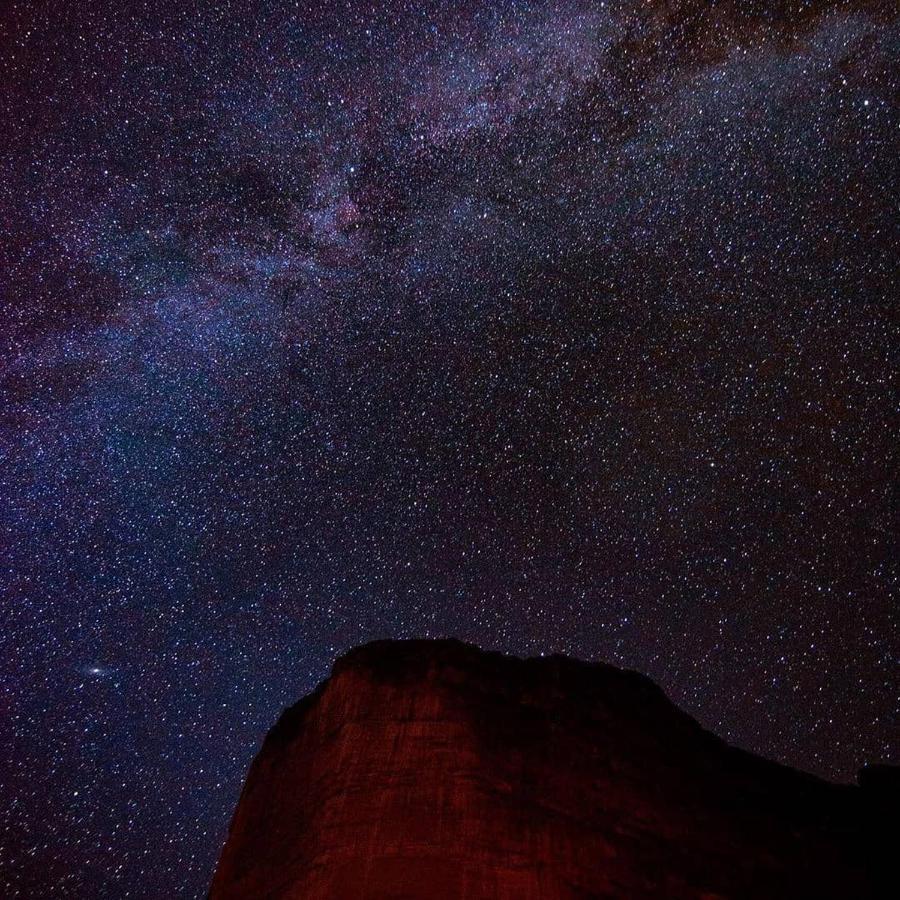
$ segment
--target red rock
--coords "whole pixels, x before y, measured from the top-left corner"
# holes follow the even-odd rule
[[[431,900],[583,900],[587,898],[860,898],[875,895],[862,856],[860,788],[830,784],[727,746],[671,704],[653,683],[639,674],[558,657],[522,660],[484,652],[454,641],[377,642],[352,651],[337,662],[329,680],[281,716],[251,767],[211,889],[211,900],[242,898],[341,900],[424,898]]]

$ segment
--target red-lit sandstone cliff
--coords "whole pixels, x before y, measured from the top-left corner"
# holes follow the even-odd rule
[[[325,900],[425,898],[429,900],[571,900],[587,898],[861,898],[875,895],[865,858],[863,789],[826,783],[727,746],[673,706],[653,683],[638,674],[556,657],[522,661],[450,641],[377,642],[354,650],[337,662],[330,680],[281,716],[252,765],[211,890],[213,900],[239,898]]]

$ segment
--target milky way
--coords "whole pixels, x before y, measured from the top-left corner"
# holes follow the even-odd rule
[[[897,21],[886,2],[622,2],[125,3],[11,3],[0,16],[0,525],[0,674],[0,883],[8,897],[203,897],[249,760],[280,710],[323,679],[338,652],[373,637],[454,636],[517,654],[563,652],[645,671],[707,727],[740,746],[832,779],[851,780],[863,762],[896,760],[898,627],[890,492],[894,482],[896,297]]]

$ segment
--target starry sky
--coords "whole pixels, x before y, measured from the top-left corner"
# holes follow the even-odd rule
[[[371,638],[451,635],[516,654],[562,652],[642,670],[708,728],[739,746],[831,779],[849,781],[863,762],[898,761],[896,522],[889,502],[896,483],[896,346],[898,20],[892,3],[729,0],[254,2],[12,2],[0,14],[0,883],[4,897],[202,898],[248,765],[278,713],[325,677],[337,653]]]

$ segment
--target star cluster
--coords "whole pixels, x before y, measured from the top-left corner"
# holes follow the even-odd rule
[[[248,763],[279,711],[324,678],[336,654],[369,638],[451,635],[516,654],[563,652],[648,673],[707,727],[744,748],[836,780],[851,780],[864,761],[896,761],[897,657],[894,484],[896,298],[897,16],[879,2],[642,0],[297,2],[13,2],[0,13],[0,673],[0,884],[6,897],[203,897]]]

